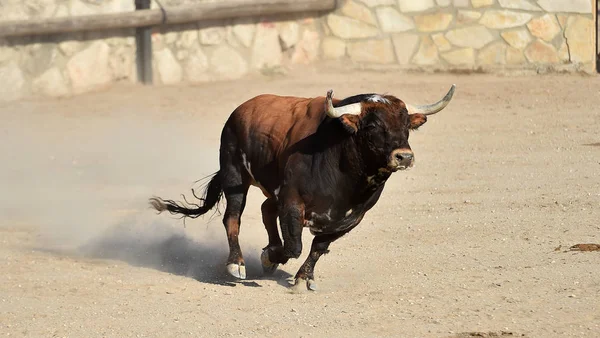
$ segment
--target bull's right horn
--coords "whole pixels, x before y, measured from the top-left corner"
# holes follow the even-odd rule
[[[433,104],[427,105],[411,105],[407,104],[406,106],[409,113],[413,114],[417,113],[425,115],[431,115],[436,113],[444,109],[448,104],[451,100],[455,90],[456,86],[457,85],[453,84],[447,94],[439,101]]]
[[[332,118],[338,118],[346,114],[356,115],[360,115],[362,111],[362,106],[360,102],[347,105],[335,108],[332,102],[333,90],[329,90],[327,93],[326,102],[326,111],[328,116]]]

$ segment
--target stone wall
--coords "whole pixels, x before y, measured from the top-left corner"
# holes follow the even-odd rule
[[[227,80],[239,78],[251,72],[267,74],[282,73],[298,64],[308,64],[321,60],[337,60],[344,65],[429,71],[450,71],[455,70],[503,72],[515,70],[545,71],[575,71],[594,72],[596,51],[595,0],[339,0],[337,9],[331,13],[312,13],[264,18],[234,19],[155,28],[152,35],[154,80],[157,84]],[[137,81],[134,29],[101,32],[91,32],[50,36],[0,39],[0,100],[9,100],[38,95],[60,97],[103,88],[117,81]],[[0,0],[0,21],[134,11],[134,0]],[[162,0],[163,5],[172,6],[199,1],[189,0]],[[208,2],[228,0],[202,0]]]

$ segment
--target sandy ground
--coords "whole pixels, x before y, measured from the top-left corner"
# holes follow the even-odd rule
[[[0,105],[0,157],[0,335],[36,337],[222,337],[461,337],[477,334],[536,337],[598,337],[600,330],[600,252],[569,252],[571,244],[600,243],[600,78],[575,76],[497,77],[486,75],[429,75],[334,71],[315,68],[275,78],[250,78],[239,81],[195,86],[163,87],[120,86],[107,91],[69,99],[20,102]],[[410,103],[426,103],[439,99],[454,82],[458,87],[453,103],[410,136],[417,163],[411,171],[395,173],[388,182],[382,198],[358,228],[332,245],[330,254],[323,257],[315,269],[319,292],[289,289],[288,282],[306,257],[291,261],[271,277],[263,277],[258,256],[267,239],[260,217],[261,192],[253,188],[243,219],[241,242],[248,266],[248,280],[239,284],[225,276],[226,239],[219,215],[185,222],[164,214],[158,216],[147,207],[148,196],[177,197],[197,184],[193,182],[217,170],[218,140],[222,126],[232,110],[244,100],[261,93],[307,96],[323,95],[331,87],[339,97],[368,92],[392,93]],[[304,240],[306,248],[313,237],[306,230]]]

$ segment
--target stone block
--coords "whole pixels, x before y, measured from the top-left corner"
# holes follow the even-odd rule
[[[57,8],[57,5],[54,0],[27,0],[27,11],[29,14],[30,18],[48,18],[53,17],[55,12]]]
[[[479,19],[480,18],[482,14],[480,12],[465,10],[459,10],[457,16],[456,20],[458,25],[464,25],[473,23]]]
[[[466,65],[470,66],[474,65],[475,61],[474,50],[471,48],[463,48],[440,54],[442,58],[447,62],[452,65],[457,66],[466,66]]]
[[[448,7],[451,3],[453,1],[449,0],[436,0],[437,5],[441,7]]]
[[[60,42],[58,45],[59,50],[67,57],[70,57],[79,51],[85,44],[77,40],[65,40],[67,41]]]
[[[343,40],[333,37],[326,37],[323,41],[322,45],[322,49],[323,57],[327,59],[337,59],[345,56],[346,52],[346,44]]]
[[[64,5],[59,5],[54,14],[54,17],[59,18],[63,17],[67,17],[70,15],[68,7]]]
[[[454,7],[460,8],[464,8],[469,7],[469,1],[471,0],[453,0],[453,3]]]
[[[74,55],[67,63],[67,71],[69,75],[73,92],[77,94],[100,88],[106,86],[112,81],[111,72],[108,61],[110,49],[108,45],[103,40],[97,40],[88,47]]]
[[[135,5],[133,1],[109,0],[96,1],[92,1],[70,0],[70,11],[72,16],[90,15],[97,14],[102,14],[135,11]]]
[[[371,10],[364,5],[350,0],[347,0],[341,8],[341,13],[346,16],[368,24],[376,26],[377,22]]]
[[[488,29],[482,26],[472,26],[470,27],[460,28],[452,30],[446,33],[445,37],[454,45],[460,47],[469,47],[477,49],[481,48],[487,44],[494,40],[494,36],[490,32]]]
[[[589,0],[538,0],[538,5],[544,10],[548,12],[558,12],[577,13],[592,14],[592,2]]]
[[[559,62],[558,54],[554,46],[541,40],[537,39],[528,46],[525,51],[525,55],[527,59],[530,63],[551,64],[555,64]]]
[[[179,49],[181,50],[177,50],[176,55],[175,55],[177,60],[180,61],[186,60],[189,55],[189,53],[187,49]]]
[[[394,5],[396,4],[396,0],[357,0],[359,1],[370,7],[374,7],[388,5]]]
[[[379,34],[379,30],[377,28],[357,20],[350,18],[334,14],[332,14],[327,16],[327,23],[333,34],[338,37],[345,39],[365,38],[377,36]]]
[[[25,20],[29,19],[29,15],[24,7],[25,6],[19,6],[14,4],[10,4],[6,7],[2,6],[2,10],[0,10],[0,20],[5,21],[12,21]]]
[[[210,59],[211,68],[215,74],[220,77],[218,78],[230,80],[240,78],[248,72],[248,66],[244,58],[234,49],[224,44],[214,51]]]
[[[172,31],[164,33],[164,39],[165,43],[170,44],[172,44],[176,42],[179,38],[179,32],[175,31]]]
[[[3,46],[1,40],[0,42],[0,64],[4,63],[4,62],[12,60],[18,56],[18,54],[16,50],[12,47],[8,46]]]
[[[387,64],[395,63],[396,62],[393,45],[389,39],[374,39],[370,40],[367,40],[348,43],[348,53],[351,59],[356,62],[366,63]]]
[[[199,39],[199,35],[197,30],[186,30],[181,33],[180,38],[180,39],[175,42],[176,47],[184,49],[192,49],[199,46],[198,45]]]
[[[571,16],[568,20],[565,34],[570,52],[572,62],[588,63],[594,60],[595,48],[595,43],[594,39],[595,27],[593,20],[582,16]]]
[[[496,29],[502,29],[516,27],[521,26],[527,23],[532,17],[532,15],[528,13],[505,10],[487,10],[483,15],[479,23],[489,28]]]
[[[398,0],[400,9],[403,12],[419,12],[427,10],[434,7],[435,5],[434,0]]]
[[[291,62],[295,64],[308,64],[314,61],[318,58],[319,54],[319,47],[321,39],[319,33],[315,31],[306,29],[303,33],[302,38],[298,43],[295,48],[291,58]]]
[[[32,85],[33,92],[41,94],[44,96],[53,97],[63,97],[69,95],[70,91],[67,83],[65,79],[57,67],[53,67],[48,70],[38,77],[33,80]]]
[[[22,71],[38,75],[55,65],[59,54],[55,44],[51,43],[40,43],[33,45],[27,45],[34,48],[29,48],[21,49],[20,54],[21,61],[20,64]]]
[[[19,99],[23,97],[23,89],[25,83],[25,79],[23,73],[15,61],[10,61],[10,62],[0,67],[0,79],[3,79],[0,82],[0,101],[10,101]]]
[[[70,10],[70,14],[73,16],[80,16],[98,14],[102,13],[102,12],[99,7],[100,6],[95,6],[92,4],[85,3],[79,0],[70,0],[70,7],[69,5]]]
[[[558,14],[557,17],[560,25],[563,30],[566,28],[568,17],[568,15],[562,14]]]
[[[414,19],[418,30],[422,32],[430,32],[441,31],[447,29],[453,18],[452,14],[448,13],[434,13],[436,14],[431,14],[415,16]]]
[[[109,46],[109,47],[118,46],[131,46],[135,45],[135,37],[112,37],[103,39]]]
[[[566,43],[566,41],[562,41],[561,47],[559,48],[558,53],[559,60],[564,63],[570,63],[571,61],[570,53],[569,48]]]
[[[179,83],[183,80],[183,75],[182,68],[169,48],[164,48],[159,51],[155,51],[153,54],[155,60],[156,66],[157,71],[162,84],[174,84]]]
[[[443,52],[452,49],[452,46],[448,40],[444,37],[443,33],[433,34],[432,38],[434,42],[438,48],[439,51]]]
[[[391,7],[381,7],[376,9],[376,13],[380,24],[381,29],[385,32],[402,32],[410,30],[414,28],[414,24],[411,18],[399,13],[395,8]]]
[[[210,80],[211,78],[209,74],[209,65],[208,58],[204,52],[201,49],[198,48],[191,50],[188,56],[187,61],[184,65],[185,75],[185,80],[191,82],[205,82]]]
[[[278,25],[279,33],[279,38],[280,36],[282,46],[284,49],[288,49],[297,44],[299,40],[300,30],[299,25],[294,21],[288,21]]]
[[[497,42],[489,45],[484,48],[478,52],[477,63],[481,65],[493,65],[506,64],[506,49],[507,47],[505,43],[501,42]]]
[[[511,9],[515,9],[531,11],[541,11],[541,9],[537,6],[526,0],[499,0],[501,7]]]
[[[217,26],[219,27],[211,27],[203,28],[199,29],[199,39],[201,44],[206,45],[219,45],[225,40],[226,36],[226,29],[223,27]]]
[[[156,26],[152,31],[151,36],[152,46],[154,51],[162,49],[166,47],[166,42],[163,33],[162,35]]]
[[[233,26],[233,33],[243,46],[250,47],[252,44],[256,28],[255,24],[247,20],[237,20]]]
[[[533,40],[527,30],[523,28],[513,30],[505,31],[501,33],[502,38],[511,46],[520,50],[522,50]]]
[[[282,62],[282,56],[283,58],[281,47],[279,40],[279,33],[273,23],[264,22],[257,25],[256,35],[252,52],[252,68],[256,69],[271,68],[280,66]]]
[[[404,65],[406,65],[410,63],[411,58],[415,52],[417,46],[419,42],[419,36],[415,34],[407,33],[403,33],[392,36],[392,40],[398,63]]]
[[[526,64],[527,62],[524,56],[522,51],[521,50],[508,46],[506,52],[506,63],[512,65],[519,65]]]
[[[557,34],[561,32],[561,29],[557,20],[554,15],[546,14],[540,17],[532,19],[527,25],[528,28],[532,35],[545,41],[549,42],[554,39]]]
[[[475,8],[487,7],[491,6],[494,2],[494,0],[471,0],[472,6]]]
[[[130,78],[131,74],[130,71],[132,67],[135,63],[135,49],[124,44],[121,44],[111,48],[111,52],[109,56],[109,67],[111,71],[111,76],[113,80],[117,80]]]
[[[130,71],[131,76],[130,77],[130,82],[135,83],[137,83],[139,80],[138,76],[137,65],[134,63],[131,68]]]
[[[413,57],[412,62],[418,65],[433,65],[439,63],[439,57],[437,48],[430,36],[425,36],[421,38],[421,42],[419,48],[417,52]]]

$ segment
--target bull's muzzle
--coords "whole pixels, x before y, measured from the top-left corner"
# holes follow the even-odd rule
[[[404,170],[413,166],[414,162],[414,153],[409,149],[398,149],[393,151],[388,165],[390,170],[395,171],[400,170]]]

